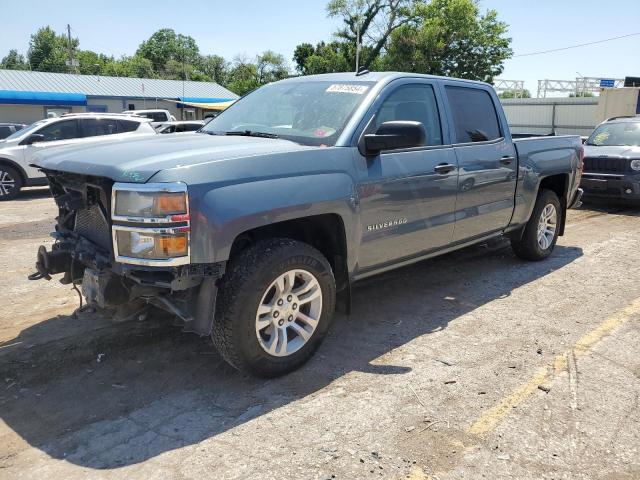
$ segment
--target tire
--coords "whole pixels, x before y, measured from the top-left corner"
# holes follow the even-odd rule
[[[231,259],[218,293],[215,318],[212,331],[212,339],[215,346],[225,360],[237,369],[262,378],[278,377],[298,368],[310,358],[321,343],[329,327],[335,308],[335,279],[328,261],[318,250],[304,243],[288,239],[270,239],[257,242]],[[271,309],[265,313],[258,313],[259,306],[262,310]],[[285,278],[282,283],[278,284],[275,279]],[[312,323],[313,317],[317,317],[317,322]]]
[[[556,193],[550,190],[542,190],[539,194],[530,218],[525,227],[522,237],[519,239],[511,238],[512,249],[517,256],[523,259],[533,261],[539,261],[545,259],[552,253],[558,238],[559,229],[564,213],[562,209],[560,201]],[[552,218],[546,222],[546,229],[545,240],[539,234],[539,225],[541,225],[543,213],[547,216],[552,208],[555,212],[555,224]],[[549,233],[552,228],[553,234]]]
[[[17,197],[23,186],[23,180],[20,172],[13,167],[4,164],[0,164],[0,201],[4,201],[11,200]]]

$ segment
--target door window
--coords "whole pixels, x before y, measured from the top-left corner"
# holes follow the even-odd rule
[[[376,116],[376,130],[383,122],[394,121],[416,121],[422,123],[425,128],[427,136],[426,145],[442,145],[442,137],[440,120],[435,95],[431,85],[422,84],[402,85],[392,92],[382,104]]]
[[[76,120],[67,120],[53,123],[44,127],[35,133],[43,135],[45,142],[72,139],[79,137]]]
[[[108,135],[118,133],[117,126],[117,120],[111,119],[96,119],[91,118],[80,120],[82,125],[83,137],[88,137]]]
[[[451,108],[457,141],[457,143],[466,143],[488,141],[501,138],[500,126],[492,97],[487,91],[475,88],[446,86],[445,88],[449,104]]]

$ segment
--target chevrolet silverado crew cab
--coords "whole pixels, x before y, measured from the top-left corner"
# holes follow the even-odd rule
[[[640,115],[631,117],[616,117],[609,119],[597,126],[586,142],[585,148],[584,169],[581,183],[585,198],[620,201],[631,203],[640,204]]]
[[[154,135],[155,132],[148,119],[118,114],[73,113],[38,121],[25,128],[16,131],[5,139],[0,141],[0,201],[14,199],[24,186],[47,185],[47,179],[43,173],[31,165],[39,152],[66,145],[77,145],[102,139],[106,136],[121,140],[132,135]]]
[[[209,336],[229,364],[259,376],[277,376],[297,368],[311,356],[327,333],[335,307],[348,312],[353,281],[506,234],[519,257],[539,261],[550,255],[564,230],[567,208],[578,202],[583,147],[578,136],[512,140],[503,110],[492,87],[483,83],[415,74],[387,73],[340,73],[288,79],[267,85],[245,96],[194,134],[181,136],[163,135],[61,150],[38,159],[59,209],[52,250],[39,249],[34,279],[63,272],[62,284],[81,284],[88,302],[121,318],[135,316],[148,304],[175,314],[187,331]]]

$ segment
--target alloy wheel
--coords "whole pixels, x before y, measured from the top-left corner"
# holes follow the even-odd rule
[[[539,247],[543,250],[549,249],[554,239],[557,226],[557,212],[556,207],[552,204],[547,204],[542,211],[539,219],[537,231],[537,238]]]
[[[9,172],[0,169],[0,196],[6,196],[10,194],[15,187],[15,179],[11,176]]]
[[[309,340],[315,331],[322,312],[322,291],[319,283],[315,276],[306,270],[295,269],[286,272],[277,277],[269,286],[263,295],[256,314],[256,335],[261,346],[268,354],[278,357],[283,357],[291,355],[302,348]]]

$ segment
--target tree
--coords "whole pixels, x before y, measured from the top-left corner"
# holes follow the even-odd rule
[[[522,92],[514,90],[507,90],[500,92],[498,96],[503,99],[520,98],[531,98],[531,94],[529,90],[523,88]],[[517,98],[516,96],[517,93]]]
[[[335,33],[336,37],[342,40],[348,45],[352,46],[356,45],[359,32],[363,48],[361,52],[360,65],[367,68],[373,65],[379,57],[389,38],[397,29],[411,21],[415,14],[415,6],[423,2],[416,0],[331,0],[327,6],[327,12],[330,17],[337,17],[342,19],[344,26]],[[348,59],[351,64],[355,56],[355,47],[352,52],[353,58]]]
[[[229,72],[229,63],[222,57],[218,55],[206,55],[200,57],[197,63],[197,67],[198,71],[205,75],[210,79],[222,85],[226,83]]]
[[[193,37],[177,34],[173,29],[165,28],[157,31],[147,40],[142,42],[135,54],[152,62],[153,70],[159,73],[165,70],[167,63],[171,60],[182,63],[193,65],[197,63],[200,58],[199,49]]]
[[[573,92],[569,93],[568,97],[593,97],[595,96],[593,92],[586,91],[576,92],[578,93]]]
[[[25,70],[29,68],[24,56],[18,53],[17,49],[11,49],[7,55],[1,60],[0,64],[0,68],[4,69],[21,70]]]
[[[28,52],[28,57],[32,70],[48,72],[68,72],[70,67],[65,64],[69,57],[69,43],[66,36],[56,34],[54,30],[47,26],[38,30],[35,34],[31,36],[30,45]],[[80,41],[71,38],[71,51],[74,55]]]
[[[353,49],[344,42],[335,41],[327,44],[323,42],[318,43],[315,48],[311,44],[305,43],[298,45],[295,50],[293,59],[296,63],[296,70],[303,75],[348,71],[353,69],[351,59],[353,56]]]
[[[227,79],[226,88],[241,96],[259,87],[258,70],[256,64],[250,61],[245,56],[237,56],[234,60]]]
[[[76,57],[79,63],[78,71],[82,74],[86,74],[101,75],[105,67],[113,58],[106,55],[97,53],[89,50],[77,50]]]
[[[284,79],[289,76],[289,69],[286,61],[283,55],[268,50],[257,56],[256,61],[257,78],[260,85]]]
[[[387,68],[408,71],[488,81],[489,82],[503,71],[503,62],[513,54],[510,45],[511,39],[507,37],[507,24],[498,20],[496,10],[490,10],[480,15],[478,0],[433,0],[427,4],[418,4],[415,9],[415,17],[410,24],[403,25],[392,33],[386,55],[383,62]]]
[[[113,60],[113,59],[106,63],[102,69],[102,75],[124,77],[149,78],[156,78],[151,61],[145,58],[135,55],[131,57],[124,56],[117,60]]]

